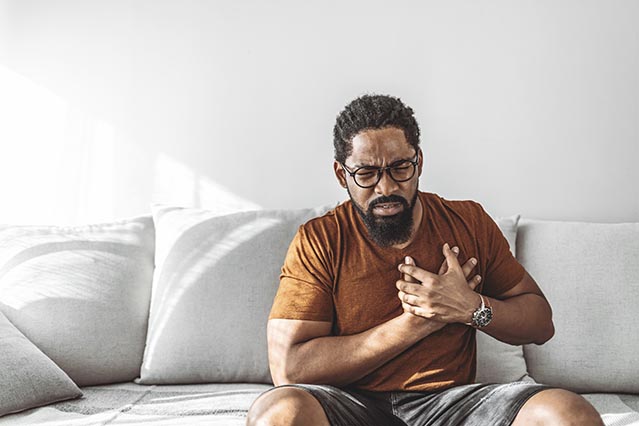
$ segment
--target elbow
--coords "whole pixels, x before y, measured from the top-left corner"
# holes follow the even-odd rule
[[[549,341],[554,335],[555,333],[555,329],[552,320],[549,320],[546,325],[542,328],[540,335],[538,337],[533,343],[538,345],[542,345]]]
[[[279,368],[275,368],[272,364],[270,367],[271,377],[274,386],[280,386],[294,383],[284,370],[283,366],[279,366]]]
[[[272,371],[271,374],[273,380],[273,384],[276,386],[288,385],[292,384],[301,383],[294,377],[286,371]]]
[[[279,368],[275,368],[271,367],[271,375],[274,385],[277,386],[304,383],[296,372],[298,369],[293,366],[290,362],[289,362],[284,365],[280,365]]]
[[[274,386],[281,386],[285,385],[294,384],[294,382],[287,378],[287,377],[279,375],[274,375],[273,373],[272,377]]]

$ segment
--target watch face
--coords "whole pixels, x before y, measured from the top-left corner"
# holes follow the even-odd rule
[[[474,312],[473,317],[473,325],[478,328],[484,327],[488,325],[492,319],[492,308],[488,307],[484,307],[482,310],[481,308]]]

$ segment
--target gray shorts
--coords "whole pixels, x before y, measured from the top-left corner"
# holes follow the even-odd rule
[[[455,387],[438,392],[375,392],[322,385],[308,385],[304,384],[282,385],[301,388],[308,392],[320,402],[331,425],[336,426],[446,426],[462,425],[469,426],[509,426],[525,402],[536,393],[549,388],[545,386],[526,382],[516,382],[505,384],[474,384]]]

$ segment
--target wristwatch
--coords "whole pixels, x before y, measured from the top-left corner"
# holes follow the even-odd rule
[[[492,307],[489,306],[483,296],[479,294],[481,301],[481,306],[474,311],[470,325],[475,328],[479,329],[485,327],[490,324],[493,317],[493,312]]]

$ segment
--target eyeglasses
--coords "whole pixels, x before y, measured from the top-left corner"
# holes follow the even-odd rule
[[[351,171],[342,163],[341,164],[346,173],[350,175],[358,186],[362,188],[372,188],[378,184],[384,172],[387,172],[394,181],[399,183],[409,181],[415,174],[416,169],[419,162],[419,153],[417,153],[414,160],[399,160],[386,167],[363,166]]]

